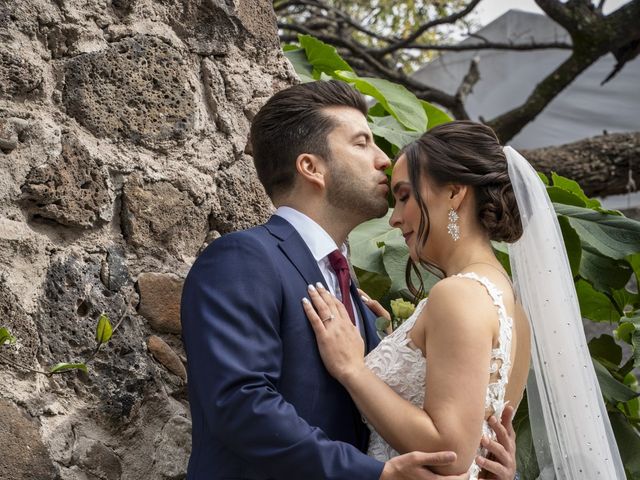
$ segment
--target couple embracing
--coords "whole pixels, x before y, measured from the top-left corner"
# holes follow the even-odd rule
[[[182,301],[183,337],[188,359],[189,395],[193,425],[193,447],[188,470],[189,480],[246,479],[353,480],[487,478],[513,480],[515,474],[515,437],[511,423],[513,411],[523,397],[533,345],[534,366],[549,363],[544,345],[553,345],[554,337],[541,326],[557,314],[576,332],[579,348],[564,355],[581,362],[586,351],[570,275],[565,279],[566,256],[551,204],[536,173],[516,151],[500,145],[491,128],[472,122],[453,122],[433,128],[399,152],[389,186],[385,172],[391,162],[375,143],[367,123],[365,98],[345,83],[330,81],[297,85],[275,94],[252,120],[251,140],[257,175],[277,209],[267,224],[218,238],[195,262],[185,282]],[[345,242],[352,228],[387,212],[389,188],[396,201],[390,224],[403,232],[412,262],[438,273],[441,279],[400,327],[380,341],[373,320],[386,312],[356,288],[350,273]],[[593,408],[604,408],[590,367],[585,378],[570,387],[552,370],[540,368],[537,395],[528,395],[539,404],[550,468],[560,478],[591,478],[581,447],[587,441],[606,466],[597,466],[600,478],[618,478],[619,456],[607,437],[611,430],[604,416],[579,417],[563,399],[595,390]],[[510,253],[516,288],[493,253],[491,240],[517,242]],[[559,281],[566,291],[547,291]],[[586,417],[589,429],[575,428]]]

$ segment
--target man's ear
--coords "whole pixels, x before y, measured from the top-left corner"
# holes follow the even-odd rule
[[[298,156],[296,160],[296,169],[298,174],[304,182],[307,182],[313,185],[324,189],[326,185],[325,183],[326,163],[322,158],[317,155],[307,153],[303,153]]]
[[[454,210],[458,210],[458,209],[468,195],[469,189],[468,185],[456,184],[451,184],[448,186],[449,192],[449,198],[451,202],[451,206]]]

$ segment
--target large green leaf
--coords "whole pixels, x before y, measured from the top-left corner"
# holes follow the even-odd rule
[[[381,79],[366,77],[359,77],[351,71],[335,71],[334,76],[342,80],[353,84],[355,88],[364,94],[374,98],[394,117],[403,125],[408,129],[421,133],[425,131],[427,126],[427,117],[423,108],[416,96],[403,86]]]
[[[522,400],[519,405],[513,421],[513,427],[516,434],[516,461],[517,469],[522,479],[534,479],[538,478],[539,470],[531,429],[526,392]]]
[[[572,274],[575,278],[580,268],[582,255],[582,248],[579,236],[571,226],[567,217],[559,216],[558,218],[569,261]]]
[[[621,288],[616,290],[613,290],[612,295],[616,304],[618,307],[619,311],[627,312],[632,310],[637,307],[640,307],[640,294],[629,291],[627,288]]]
[[[617,335],[621,340],[631,344],[633,348],[634,368],[640,368],[640,309],[632,315],[628,317],[622,317],[618,328],[616,332]]]
[[[639,394],[614,378],[608,370],[598,361],[594,359],[593,364],[603,397],[609,402],[615,405],[619,402],[626,402],[635,398],[638,397]]]
[[[554,186],[567,192],[571,193],[577,197],[582,201],[583,205],[589,208],[594,208],[602,206],[598,200],[587,197],[582,189],[577,182],[568,178],[559,175],[552,171],[551,178]]]
[[[404,146],[420,137],[420,133],[406,130],[393,116],[388,115],[383,117],[370,117],[369,125],[373,134],[386,140],[395,146],[399,149],[403,148]]]
[[[629,256],[627,260],[628,260],[634,271],[637,285],[640,285],[640,253],[636,253],[634,254]]]
[[[613,367],[618,367],[622,359],[622,349],[615,341],[611,335],[604,334],[589,341],[588,346],[591,356],[601,361],[607,362]]]
[[[405,277],[406,268],[409,258],[408,250],[401,236],[399,234],[395,237],[391,237],[385,242],[383,254],[383,262],[386,270],[391,280],[390,296],[396,297],[400,295],[405,298],[410,298],[411,296],[406,284]]]
[[[609,417],[619,450],[622,461],[626,471],[628,480],[640,480],[640,455],[637,453],[640,452],[640,432],[632,426],[622,413],[613,411],[609,413]]]
[[[620,315],[618,311],[606,295],[594,289],[587,281],[580,279],[576,284],[576,290],[578,297],[581,312],[584,317],[594,321],[607,321],[612,322],[618,320]]]
[[[620,216],[606,214],[585,208],[554,203],[554,208],[558,214],[567,216],[571,224],[581,238],[582,243],[588,245],[603,255],[615,259],[622,259],[629,255],[640,252],[640,222]]]
[[[383,250],[383,246],[390,236],[395,234],[389,224],[389,221],[392,211],[390,210],[385,216],[378,219],[373,219],[363,223],[354,229],[349,235],[350,255],[351,262],[354,266],[366,271],[386,275],[386,271],[382,260]],[[400,234],[396,231],[395,235]]]
[[[308,60],[304,49],[298,47],[294,49],[284,49],[284,54],[293,66],[296,73],[302,82],[305,83],[315,81],[313,74],[313,67]]]
[[[617,261],[594,252],[589,248],[585,248],[582,252],[582,260],[579,265],[579,271],[580,275],[591,283],[597,290],[608,293],[615,289],[621,289],[626,285],[632,273],[630,266],[625,262]]]
[[[547,186],[547,192],[552,202],[560,204],[569,205],[580,207],[586,207],[586,203],[579,197],[573,193],[555,186]]]
[[[313,67],[315,71],[325,73],[332,77],[335,71],[345,71],[352,72],[351,67],[340,56],[334,47],[308,35],[298,35],[298,39],[301,47],[305,50],[307,60]],[[313,78],[320,78],[314,74]]]
[[[453,118],[451,117],[444,111],[430,103],[423,100],[419,100],[427,116],[428,120],[428,129],[432,128],[438,125],[443,123],[447,123],[453,121]]]
[[[386,275],[382,275],[378,273],[365,271],[357,267],[354,267],[355,272],[362,290],[366,292],[371,298],[379,299],[386,295],[389,291],[391,284],[390,278]]]

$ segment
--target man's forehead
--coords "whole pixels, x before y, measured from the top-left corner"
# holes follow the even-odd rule
[[[334,106],[323,109],[326,114],[330,115],[335,125],[334,130],[340,130],[346,133],[361,131],[370,132],[365,115],[360,111],[354,108],[342,106]]]

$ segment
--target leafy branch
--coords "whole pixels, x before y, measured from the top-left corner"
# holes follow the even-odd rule
[[[63,374],[77,370],[88,372],[87,365],[96,358],[102,346],[109,341],[120,326],[129,310],[133,296],[133,292],[127,299],[116,324],[112,326],[110,319],[104,312],[100,314],[97,322],[95,336],[96,346],[92,353],[83,362],[61,362],[52,366],[46,371],[33,368],[20,362],[15,361],[4,354],[0,352],[0,361],[13,367],[33,373],[44,375],[48,377],[55,375]],[[16,345],[17,340],[6,327],[0,327],[0,349],[5,348],[10,348]]]

